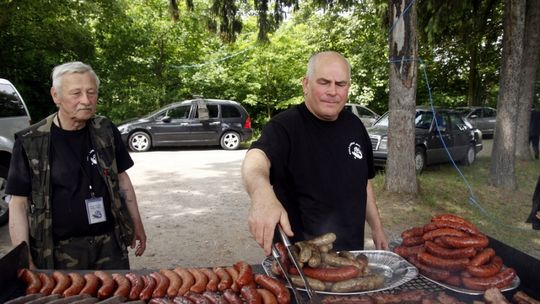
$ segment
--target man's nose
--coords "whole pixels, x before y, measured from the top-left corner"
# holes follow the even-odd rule
[[[85,93],[82,95],[81,102],[83,104],[88,105],[92,104],[94,99],[93,95],[87,94],[89,93]]]
[[[332,83],[330,84],[329,85],[327,89],[327,94],[332,95],[336,95],[337,93],[337,91],[336,84]]]

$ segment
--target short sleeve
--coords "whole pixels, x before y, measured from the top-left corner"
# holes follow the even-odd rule
[[[115,147],[115,154],[118,172],[119,174],[124,172],[130,168],[134,165],[134,163],[127,150],[126,146],[122,140],[121,135],[117,127],[113,125],[112,130],[113,128],[113,132]]]
[[[28,197],[31,195],[31,191],[32,189],[30,171],[28,161],[21,140],[17,139],[15,143],[13,148],[10,166],[8,173],[8,177],[5,192],[7,194]]]

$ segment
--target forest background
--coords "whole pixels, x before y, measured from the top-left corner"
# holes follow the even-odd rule
[[[140,116],[169,103],[198,96],[236,100],[244,105],[252,115],[254,128],[258,129],[274,114],[302,101],[301,81],[309,55],[322,50],[335,50],[343,53],[352,63],[352,84],[349,101],[366,105],[381,114],[388,110],[388,46],[389,32],[388,3],[383,1],[259,0],[250,1],[212,0],[179,2],[172,0],[98,0],[94,1],[48,0],[20,1],[1,0],[0,6],[0,75],[16,85],[29,107],[33,120],[37,121],[55,110],[49,94],[51,69],[57,64],[78,59],[93,66],[102,81],[98,111],[118,123],[129,118]],[[429,80],[434,104],[448,106],[483,105],[496,107],[503,32],[504,2],[489,0],[460,1],[418,1],[418,51]],[[416,104],[429,103],[426,79],[419,73]]]

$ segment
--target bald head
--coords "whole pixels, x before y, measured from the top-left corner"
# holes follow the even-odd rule
[[[309,60],[307,67],[306,78],[313,78],[316,70],[317,66],[329,64],[327,63],[331,62],[340,62],[346,66],[346,70],[348,75],[348,79],[350,82],[351,67],[349,62],[344,56],[337,52],[333,51],[327,51],[314,54]]]
[[[322,52],[313,56],[309,60],[307,72],[302,82],[304,94],[304,101],[309,111],[319,119],[327,121],[333,121],[337,119],[347,100],[350,84],[351,67],[347,60],[340,54],[336,52]]]

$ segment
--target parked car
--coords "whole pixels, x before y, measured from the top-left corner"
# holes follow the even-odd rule
[[[466,165],[470,165],[476,160],[476,154],[482,150],[482,133],[470,126],[457,112],[447,109],[437,108],[436,113],[437,123],[435,120],[431,108],[423,107],[417,107],[415,117],[415,155],[414,160],[417,173],[422,172],[426,166],[431,164],[448,162],[450,161],[445,146],[447,147],[453,159]],[[389,113],[387,112],[371,127],[367,129],[371,140],[374,156],[374,161],[376,166],[385,166],[388,152],[387,148],[388,140],[388,123]],[[441,140],[441,136],[444,141],[444,146]]]
[[[237,101],[196,98],[170,104],[141,118],[121,124],[118,128],[126,145],[133,151],[138,152],[148,151],[151,147],[166,146],[184,146],[219,145],[226,150],[238,149],[242,141],[248,141],[252,136],[251,119],[248,113]]]
[[[480,130],[484,136],[492,137],[493,136],[496,124],[496,120],[497,110],[493,108],[489,107],[459,107],[455,109],[468,121],[476,128]]]
[[[8,80],[0,78],[0,226],[8,222],[9,215],[8,202],[8,197],[5,193],[5,189],[14,142],[14,134],[19,131],[29,126],[31,121],[29,113],[23,99],[13,84]]]
[[[370,109],[366,107],[359,104],[350,103],[346,103],[344,110],[351,112],[360,118],[366,128],[371,126],[380,116],[377,113]]]

